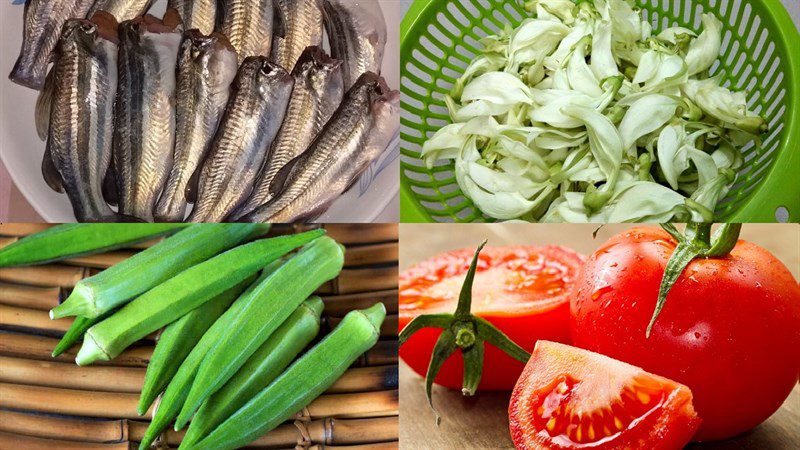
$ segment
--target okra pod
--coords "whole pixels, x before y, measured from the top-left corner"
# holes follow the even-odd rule
[[[109,224],[64,224],[55,226],[44,231],[27,236],[12,244],[0,249],[0,267],[42,264],[84,255],[98,253],[127,246],[177,231],[189,225],[186,224]]]
[[[313,296],[301,304],[292,314],[248,360],[242,368],[219,390],[203,403],[191,420],[190,425],[181,443],[180,448],[187,448],[204,437],[274,380],[316,336],[320,327],[320,317],[324,304],[319,297]]]
[[[69,349],[74,344],[82,339],[86,331],[92,326],[110,316],[116,310],[112,310],[96,318],[87,318],[80,316],[75,317],[73,322],[69,329],[55,347],[52,353],[52,357],[57,357],[65,351]]]
[[[75,360],[80,365],[86,365],[98,359],[110,360],[134,342],[154,331],[170,323],[214,297],[231,288],[288,252],[315,239],[325,233],[322,229],[304,233],[259,240],[234,248],[189,268],[146,292],[120,309],[116,314],[93,326],[86,332],[83,344]]]
[[[93,318],[127,302],[186,269],[239,244],[254,234],[263,234],[270,228],[266,227],[243,227],[238,224],[197,224],[183,230],[155,245],[142,251],[94,276],[79,281],[68,298],[61,304],[51,310],[50,317],[54,319],[75,315]]]
[[[137,411],[141,416],[147,411],[155,399],[174,376],[182,362],[208,329],[256,277],[252,276],[242,283],[191,311],[165,328],[158,341],[146,371]]]
[[[331,238],[322,237],[307,245],[256,287],[244,300],[246,304],[238,315],[232,318],[219,343],[210,350],[199,367],[196,378],[175,424],[175,430],[181,429],[205,400],[225,384],[303,301],[325,282],[336,277],[342,269],[345,249]]]
[[[139,450],[145,450],[163,432],[178,414],[186,398],[199,366],[209,349],[217,343],[224,330],[227,328],[229,319],[239,313],[244,305],[243,299],[247,297],[252,290],[284,263],[284,259],[280,259],[266,266],[260,276],[231,306],[206,332],[184,360],[164,392],[158,407],[155,411],[148,427],[140,443]]]
[[[282,374],[192,448],[197,449],[211,449],[215,450],[234,449],[245,445],[273,429],[305,407],[332,385],[359,356],[373,346],[379,338],[379,328],[385,316],[385,307],[381,302],[367,309],[350,312],[336,328],[318,344],[297,360]]]

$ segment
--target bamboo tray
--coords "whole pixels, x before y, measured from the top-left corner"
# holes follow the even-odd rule
[[[158,239],[127,248],[39,266],[0,269],[0,448],[41,449],[127,449],[138,443],[147,427],[151,412],[139,417],[135,410],[144,375],[159,334],[154,333],[132,346],[112,361],[100,361],[89,367],[79,367],[73,363],[80,343],[56,358],[49,355],[73,319],[50,320],[47,312],[65,298],[76,283],[156,243]],[[398,449],[397,282],[398,237],[396,224],[376,225],[325,225],[328,234],[346,246],[345,267],[338,278],[327,283],[318,290],[325,304],[320,337],[337,325],[349,310],[364,308],[379,300],[386,305],[387,315],[378,343],[366,353],[324,394],[298,413],[292,422],[288,422],[250,444],[247,448],[330,450]],[[0,224],[0,249],[29,234],[49,228],[47,224]],[[168,429],[155,444],[162,449],[178,447],[184,433]],[[270,234],[279,235],[314,228],[310,226],[275,226]]]

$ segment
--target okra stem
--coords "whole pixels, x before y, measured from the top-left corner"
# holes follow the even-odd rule
[[[78,315],[90,318],[97,317],[110,310],[125,303],[186,269],[239,244],[254,234],[264,232],[264,226],[257,227],[241,226],[247,224],[197,224],[183,230],[155,245],[91,277],[79,281],[68,298],[61,304],[51,310],[50,315],[52,319]]]
[[[64,224],[55,226],[44,231],[27,236],[12,244],[0,249],[0,267],[4,267],[47,263],[89,254],[99,253],[123,247],[177,231],[189,225],[186,224]]]
[[[322,237],[307,245],[290,259],[271,276],[258,285],[245,299],[247,303],[242,312],[231,321],[219,344],[210,350],[198,370],[197,376],[175,424],[175,430],[181,429],[205,400],[225,384],[303,301],[325,282],[336,277],[342,269],[344,258],[343,247],[330,238]]]
[[[320,326],[320,317],[324,304],[319,297],[313,296],[301,304],[292,314],[252,356],[242,368],[217,392],[204,402],[192,419],[179,448],[188,448],[205,436],[275,379],[313,339],[318,333]]]
[[[85,335],[84,342],[75,360],[80,365],[86,365],[98,359],[110,360],[135,341],[168,324],[223,292],[231,288],[288,252],[315,239],[324,234],[324,230],[315,230],[304,233],[255,241],[232,249],[187,269],[143,294],[126,305],[115,314],[90,328]]]
[[[194,446],[195,449],[211,449],[218,450],[233,449],[246,445],[290,418],[296,413],[310,403],[336,381],[357,358],[377,342],[379,335],[379,329],[385,315],[385,307],[381,302],[367,309],[350,312],[335,330],[291,365],[288,369],[229,418],[212,431],[209,435]]]

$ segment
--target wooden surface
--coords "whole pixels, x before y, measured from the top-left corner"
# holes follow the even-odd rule
[[[126,249],[46,265],[0,269],[0,449],[126,448],[140,439],[151,413],[139,417],[136,407],[146,366],[153,349],[154,333],[114,359],[86,367],[78,367],[72,363],[77,345],[56,359],[49,356],[57,340],[70,325],[71,319],[50,320],[46,312],[64,298],[77,281],[133,254],[134,250]],[[389,312],[381,340],[367,352],[329,389],[300,412],[290,421],[251,444],[251,448],[288,448],[297,445],[297,449],[347,448],[351,445],[371,445],[379,449],[397,449],[399,399],[397,361],[397,275],[398,233],[396,224],[373,225],[326,225],[328,233],[347,246],[344,269],[339,277],[322,286],[323,300],[326,304],[320,338],[329,332],[347,312],[383,301]],[[0,247],[11,244],[17,237],[45,228],[34,224],[0,224]],[[182,435],[168,430],[162,435],[172,447],[179,443]],[[272,235],[289,233],[299,227],[275,226]],[[117,434],[110,439],[98,431],[98,427]],[[93,431],[80,431],[89,426]]]
[[[400,433],[401,447],[405,449],[500,448],[513,448],[508,431],[507,409],[509,393],[480,393],[474,398],[465,398],[460,393],[437,386],[433,387],[433,402],[442,416],[442,422],[437,430],[433,414],[428,407],[424,392],[424,379],[400,362]],[[400,224],[400,270],[435,254],[462,247],[473,247],[484,239],[489,239],[489,245],[565,245],[587,255],[612,235],[630,227],[629,225],[608,225],[599,230],[596,240],[591,237],[596,225],[576,225],[562,224],[549,226],[461,224],[455,227],[439,224],[434,225]],[[757,428],[737,438],[723,442],[689,445],[686,450],[800,450],[800,387],[796,386],[791,395],[778,412]],[[744,224],[741,238],[754,242],[774,253],[790,270],[796,279],[800,278],[800,225],[794,224],[782,225]]]

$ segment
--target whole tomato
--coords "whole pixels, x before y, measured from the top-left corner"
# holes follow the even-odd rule
[[[800,288],[787,268],[769,252],[758,246],[732,236],[730,253],[717,257],[704,257],[691,260],[670,289],[662,310],[655,321],[649,339],[645,332],[653,315],[666,265],[678,243],[671,233],[652,228],[635,228],[611,238],[588,259],[577,281],[575,294],[571,301],[571,331],[574,345],[619,359],[688,386],[694,394],[694,405],[703,423],[694,440],[717,440],[737,435],[760,424],[778,409],[798,381],[800,370]]]
[[[569,300],[568,296],[584,258],[570,249],[555,246],[539,247],[486,247],[479,257],[472,292],[472,313],[487,320],[529,353],[539,338],[564,343],[569,341]],[[401,274],[399,280],[399,325],[400,331],[418,315],[451,312],[455,309],[461,287],[473,256],[473,249],[463,249],[438,255],[411,267]],[[492,345],[486,345],[483,371],[478,390],[512,390],[525,365]],[[400,357],[418,374],[425,376],[431,357],[433,346],[441,333],[440,329],[426,328],[416,332],[400,348]],[[463,359],[455,354],[446,360],[435,380],[436,384],[461,390],[463,381]]]

